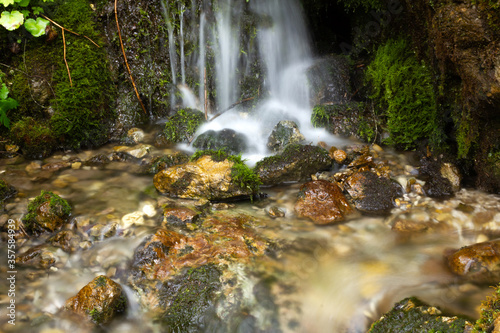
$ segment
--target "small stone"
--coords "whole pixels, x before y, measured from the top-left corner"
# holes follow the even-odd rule
[[[71,168],[75,170],[77,170],[81,168],[82,164],[82,162],[75,162],[71,164]]]
[[[173,225],[184,226],[187,224],[196,223],[200,213],[192,209],[184,207],[178,208],[165,208],[164,213],[164,220],[162,225],[166,225],[171,224]]]
[[[33,161],[25,167],[25,170],[30,174],[37,170],[39,170],[43,167],[41,167],[41,163],[37,161]]]
[[[145,135],[144,131],[138,128],[131,128],[127,133],[127,138],[129,139],[136,144],[142,142],[144,139]]]
[[[345,162],[347,158],[347,155],[345,151],[338,149],[334,151],[333,155],[333,159],[339,164],[341,164]]]
[[[142,207],[142,211],[146,216],[150,217],[154,217],[156,214],[156,210],[154,206],[155,205],[150,204],[146,204]]]
[[[130,227],[135,224],[136,225],[140,225],[144,224],[144,213],[141,211],[135,211],[137,212],[130,213],[123,216],[121,220],[121,226],[125,229]]]
[[[270,217],[273,218],[278,218],[285,217],[285,211],[279,207],[275,206],[273,206],[269,208],[267,212]]]
[[[5,144],[5,148],[8,153],[15,153],[19,151],[20,147],[16,145],[11,145],[7,144],[6,146]]]

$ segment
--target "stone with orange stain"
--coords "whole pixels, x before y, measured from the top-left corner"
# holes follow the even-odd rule
[[[105,325],[111,322],[117,316],[125,312],[127,305],[127,299],[120,284],[117,283],[105,276],[101,275],[93,280],[85,286],[74,296],[67,300],[64,307],[64,311],[71,312],[76,314],[88,321],[100,325]]]
[[[455,274],[464,277],[475,282],[493,283],[497,283],[500,276],[500,240],[492,241],[478,243],[464,247],[445,256],[448,267]]]
[[[174,225],[180,226],[184,226],[188,223],[195,223],[199,216],[200,212],[194,210],[186,207],[168,207],[164,209],[164,220],[162,224],[163,226]]]
[[[330,182],[325,180],[316,180],[304,184],[301,188],[299,194],[299,198],[295,205],[295,211],[299,216],[309,218],[316,224],[320,225],[336,223],[344,220],[347,215],[351,214],[353,210],[346,199],[338,185],[334,182]]]

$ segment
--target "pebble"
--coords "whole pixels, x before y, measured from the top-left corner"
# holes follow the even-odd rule
[[[153,204],[147,203],[149,204],[145,204],[142,208],[142,212],[147,216],[150,217],[154,217],[156,214],[157,213],[155,208]]]
[[[121,220],[121,226],[126,229],[130,227],[135,224],[140,225],[144,224],[144,213],[141,211],[135,211],[137,212],[130,213],[123,216]]]
[[[77,170],[81,168],[82,164],[81,162],[75,162],[71,164],[71,168],[75,170]]]

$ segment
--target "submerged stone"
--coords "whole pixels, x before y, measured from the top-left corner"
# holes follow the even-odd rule
[[[117,283],[105,276],[101,275],[82,288],[76,295],[66,301],[64,310],[73,312],[85,319],[98,325],[104,325],[108,324],[116,317],[126,311],[127,305],[127,298],[121,286]]]
[[[302,181],[309,180],[312,174],[315,174],[316,172],[328,169],[332,166],[332,160],[326,150],[320,147],[308,145],[293,144],[287,146],[281,154],[267,157],[257,163],[254,170],[258,175],[264,185],[275,185],[286,182],[297,181]]]
[[[449,268],[454,274],[475,282],[486,283],[497,283],[500,276],[500,241],[491,241],[470,245],[453,252],[446,256],[446,261]]]
[[[465,319],[455,316],[448,317],[443,315],[441,311],[437,308],[424,303],[416,298],[413,297],[404,299],[396,304],[392,309],[372,325],[367,333],[388,333],[433,332],[463,333],[466,326],[471,324]]]
[[[338,185],[334,183],[324,180],[317,180],[306,183],[302,186],[299,193],[299,198],[295,206],[295,211],[297,212],[298,216],[310,218],[315,224],[322,225],[336,223],[344,220],[346,216],[353,212],[353,210],[347,201]]]

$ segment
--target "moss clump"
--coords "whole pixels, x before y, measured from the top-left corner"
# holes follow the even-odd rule
[[[174,154],[165,156],[158,157],[153,159],[152,164],[148,168],[147,173],[154,174],[160,171],[168,168],[173,166],[185,163],[189,161],[189,156],[181,152],[179,152]]]
[[[33,233],[39,233],[44,231],[44,229],[48,229],[54,231],[61,221],[67,220],[71,213],[71,207],[66,200],[57,195],[52,192],[42,190],[40,195],[28,204],[28,212],[22,220],[27,231]],[[47,222],[48,219],[51,222]]]
[[[13,124],[11,131],[11,137],[14,142],[21,147],[24,155],[29,158],[40,159],[48,156],[55,149],[57,142],[55,136],[46,121],[37,121],[29,116]]]
[[[207,265],[196,268],[189,269],[186,273],[181,275],[170,281],[166,282],[160,292],[162,300],[170,303],[168,310],[161,319],[164,324],[169,327],[171,332],[196,332],[206,328],[204,318],[210,315],[214,308],[214,301],[215,293],[220,289],[221,285],[220,279],[221,273],[214,265]]]
[[[63,62],[62,50],[63,50],[62,40],[58,39],[56,44],[57,50],[52,56],[61,59],[54,74],[55,92],[54,108],[55,112],[50,121],[53,132],[60,139],[64,146],[75,148],[101,145],[107,141],[109,124],[114,118],[114,113],[111,104],[116,94],[109,70],[104,49],[96,46],[84,37],[67,34],[66,41],[66,56],[71,74],[72,86]],[[90,38],[100,45],[104,44],[94,24],[94,13],[86,0],[59,1],[52,18],[63,26]]]
[[[492,296],[488,297],[481,305],[481,309],[480,318],[476,322],[473,328],[472,332],[475,333],[488,332],[492,331],[494,323],[500,314],[500,285],[495,287],[495,291]]]
[[[8,184],[5,180],[0,178],[0,208],[4,201],[14,196],[17,192],[17,190],[12,186]]]
[[[191,157],[191,161],[195,161],[201,157],[206,155],[210,156],[213,161],[219,162],[227,159],[228,160],[234,163],[232,167],[230,176],[233,182],[238,185],[243,189],[248,189],[253,193],[257,193],[262,183],[260,179],[256,173],[246,165],[240,155],[232,155],[228,154],[225,150],[219,149],[221,150],[208,150],[198,151]]]
[[[424,62],[419,61],[404,38],[390,40],[378,48],[374,59],[367,68],[366,79],[371,85],[373,93],[371,97],[375,102],[377,112],[386,118],[386,125],[391,137],[385,142],[407,149],[414,148],[419,140],[428,139],[432,147],[439,147],[443,142],[444,136],[438,119],[438,106],[434,83],[434,78],[431,71]]]
[[[187,108],[185,109],[181,109],[173,116],[169,120],[165,125],[164,132],[167,140],[173,143],[188,142],[192,137],[195,132],[201,124],[205,121],[204,114],[200,111],[192,109]]]
[[[468,322],[466,319],[458,317],[444,317],[438,309],[430,306],[413,297],[398,302],[390,311],[372,325],[368,333],[389,333],[432,332],[463,333],[465,327]]]

